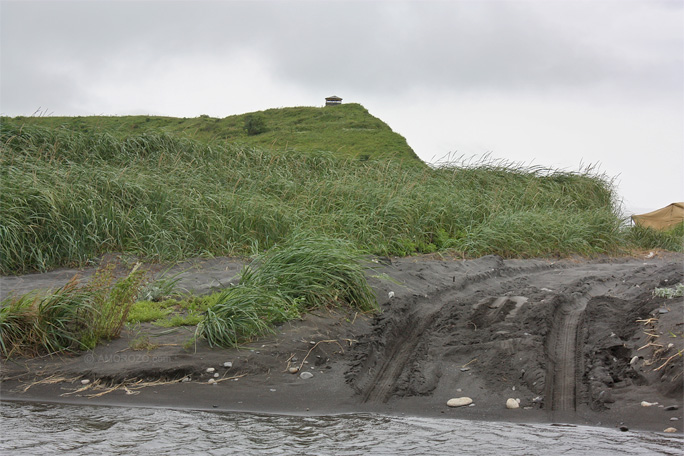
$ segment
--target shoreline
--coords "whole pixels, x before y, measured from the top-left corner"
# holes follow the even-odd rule
[[[682,348],[684,302],[652,297],[652,288],[683,281],[681,253],[644,258],[502,260],[493,256],[464,261],[417,257],[394,259],[367,274],[383,312],[375,318],[340,309],[324,309],[278,327],[276,333],[236,349],[210,349],[204,342],[189,351],[182,347],[192,328],[160,328],[149,324],[124,331],[121,338],[73,356],[2,361],[1,401],[103,406],[148,407],[185,410],[286,415],[341,415],[360,413],[523,423],[578,425],[657,432],[673,426],[680,435],[684,424],[682,393],[682,356],[676,356],[659,370],[655,369]],[[185,287],[206,292],[217,283],[228,284],[239,270],[239,261],[219,258],[199,261],[182,279]],[[577,308],[576,343],[561,350],[551,342],[572,321],[560,317]],[[133,351],[128,343],[141,333],[150,335],[159,347],[149,351]],[[11,280],[14,287],[48,283],[34,277],[0,278],[4,290]],[[649,344],[649,331],[674,345],[656,356]],[[474,407],[447,408],[448,399],[461,396],[472,397]],[[23,393],[18,390],[51,375],[65,380],[54,384],[36,384]],[[505,409],[507,398],[521,398],[520,409]],[[646,328],[637,320],[657,316],[656,326]],[[137,389],[135,382],[175,382]],[[571,397],[557,385],[570,381],[574,390]],[[563,352],[578,361],[562,368]],[[91,387],[78,393],[82,379],[89,379]],[[312,379],[299,378],[302,371],[314,373]],[[302,369],[294,375],[286,370],[294,365]],[[219,372],[218,385],[207,384]],[[84,396],[103,392],[112,389],[99,397]],[[642,407],[641,401],[658,404]],[[211,377],[205,370],[214,367]]]

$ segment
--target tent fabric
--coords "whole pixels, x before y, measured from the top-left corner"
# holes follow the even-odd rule
[[[657,230],[666,230],[673,227],[678,224],[684,222],[684,202],[677,202],[660,209],[648,213],[637,215],[633,215],[632,219],[636,225],[653,228]]]

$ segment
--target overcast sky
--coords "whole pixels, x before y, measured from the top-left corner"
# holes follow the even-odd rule
[[[477,156],[487,153],[497,159],[571,170],[593,163],[614,179],[627,211],[651,210],[684,199],[684,4],[681,0],[555,1],[254,1],[64,1],[0,0],[0,112],[4,115],[111,115],[144,114],[192,117],[204,114],[219,117],[283,106],[320,106],[330,94],[361,104],[403,136],[422,159],[430,163],[448,156]]]

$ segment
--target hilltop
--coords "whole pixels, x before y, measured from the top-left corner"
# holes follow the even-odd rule
[[[140,115],[135,116],[19,117],[13,119],[25,124],[66,129],[88,134],[106,132],[118,137],[123,137],[150,132],[171,134],[207,143],[226,142],[246,146],[288,151],[310,152],[327,151],[343,157],[357,158],[362,160],[393,159],[409,162],[422,163],[407,143],[405,138],[395,132],[383,121],[373,116],[361,104],[349,103],[337,106],[317,107],[294,107],[276,108],[220,118],[203,115],[193,118],[182,118]],[[256,129],[257,134],[248,134],[245,123],[250,119],[256,119],[262,128]]]

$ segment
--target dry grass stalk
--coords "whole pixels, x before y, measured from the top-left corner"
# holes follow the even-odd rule
[[[662,365],[655,369],[654,370],[654,371],[658,371],[664,367],[673,359],[678,356],[682,356],[682,354],[684,351],[684,350],[680,350],[680,351],[673,355],[668,358],[667,359]]]
[[[68,382],[72,382],[79,379],[77,378],[68,378],[61,376],[55,374],[43,379],[32,382],[25,386],[25,387],[20,391],[24,393],[34,386],[43,384],[47,385],[52,384]]]
[[[341,344],[336,340],[321,340],[314,344],[314,346],[309,350],[304,358],[300,364],[299,368],[297,369],[301,370],[305,362],[308,357],[317,346],[322,343],[335,343],[339,346],[342,351],[344,354],[344,350]]]

